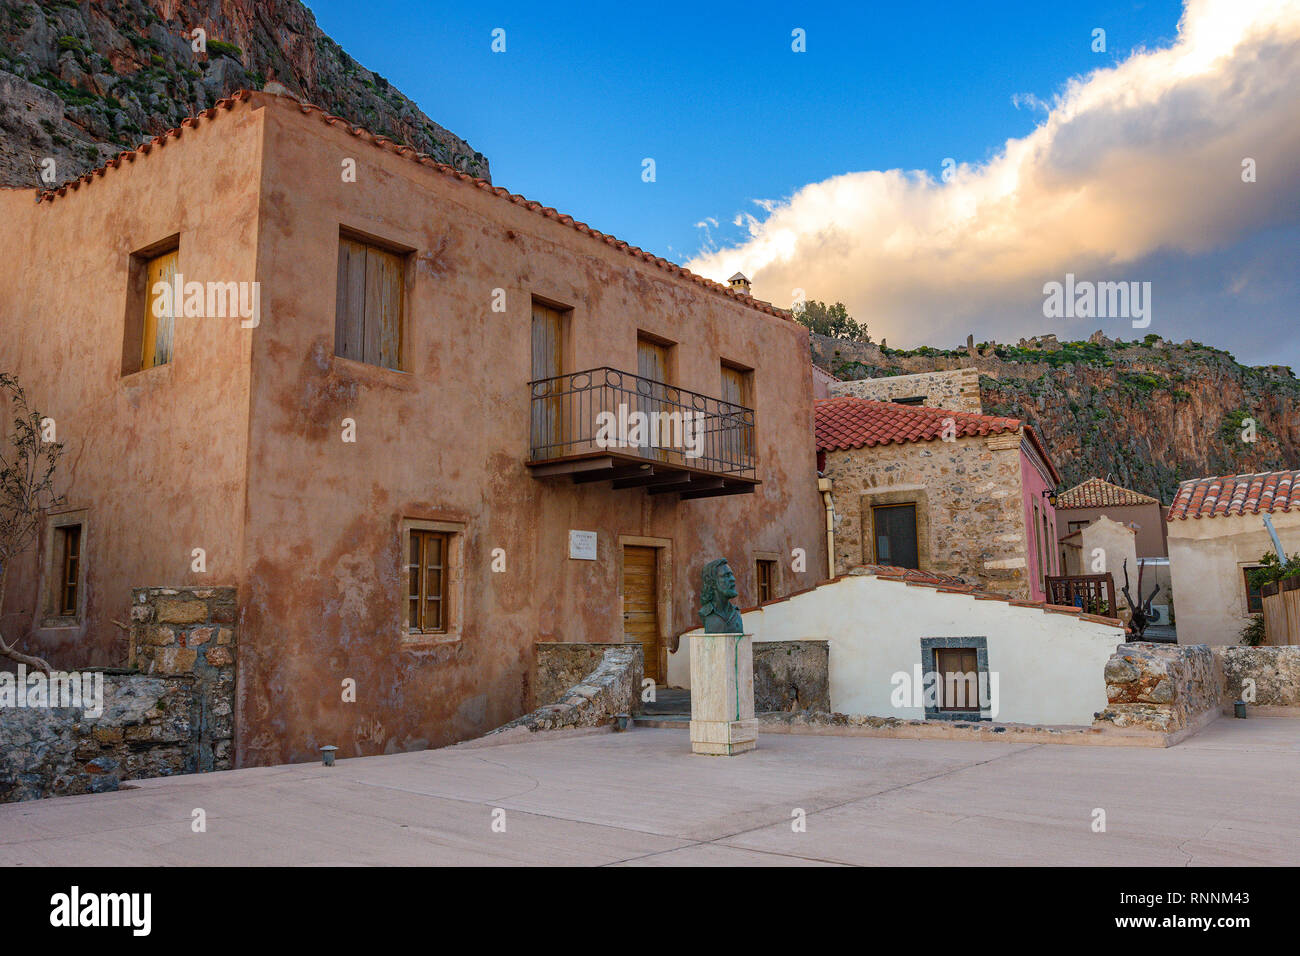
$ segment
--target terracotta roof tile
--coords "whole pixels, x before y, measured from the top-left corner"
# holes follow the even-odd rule
[[[1057,509],[1108,507],[1150,504],[1160,504],[1158,499],[1130,490],[1095,477],[1092,477],[1059,495]]]
[[[1167,515],[1168,519],[1205,518],[1251,514],[1266,512],[1300,510],[1300,469],[1267,473],[1199,478],[1181,482]]]
[[[940,439],[950,419],[957,437],[985,436],[1018,431],[1023,423],[1017,419],[876,401],[848,396],[818,400],[815,404],[815,430],[818,451],[830,451]]]
[[[401,144],[353,125],[313,104],[302,102],[291,96],[242,89],[222,99],[199,115],[210,119],[221,111],[229,111],[239,102],[260,99],[290,101],[304,114],[317,114],[326,125],[340,127],[359,139],[367,140],[376,146],[436,170],[445,175],[471,184],[591,236],[670,273],[701,285],[714,294],[721,295],[754,309],[793,322],[789,312],[691,272],[684,267],[591,228],[587,225],[557,211],[441,163],[405,144]],[[136,152],[147,156],[154,146],[164,147],[170,139],[180,138],[183,128],[197,126],[192,117],[132,150],[124,152],[100,167],[56,188],[37,191],[37,202],[50,202],[97,176],[102,176],[108,166],[117,167],[122,159],[134,161]]]

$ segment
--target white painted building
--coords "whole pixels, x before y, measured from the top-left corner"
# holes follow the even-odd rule
[[[757,642],[814,639],[829,642],[829,688],[833,712],[910,719],[989,719],[1001,722],[1052,725],[1088,725],[1107,702],[1103,670],[1114,649],[1125,640],[1120,622],[1027,602],[1010,602],[943,578],[895,568],[860,568],[811,590],[743,612],[744,628]],[[981,711],[943,706],[955,701],[936,700],[938,706],[927,707],[924,699],[912,694],[918,673],[943,672],[956,663],[973,661],[982,676]],[[689,687],[689,632],[667,664],[670,685]]]

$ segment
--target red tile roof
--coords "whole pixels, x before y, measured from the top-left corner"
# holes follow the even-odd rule
[[[182,121],[180,125],[156,136],[133,150],[123,151],[102,166],[56,188],[37,191],[37,202],[49,202],[81,187],[126,162],[136,162],[137,155],[146,157],[155,147],[164,148],[170,140],[179,139],[183,132],[234,108],[237,103],[257,99],[288,102],[305,114],[317,114],[325,124],[339,128],[378,147],[406,158],[572,228],[612,247],[698,285],[715,294],[723,295],[758,311],[793,321],[789,312],[696,274],[685,268],[592,228],[570,216],[441,163],[407,145],[372,133],[318,107],[285,94],[268,93],[243,89],[219,101],[212,107]]]
[[[1167,515],[1168,519],[1204,518],[1250,514],[1300,509],[1300,469],[1267,473],[1199,478],[1182,482]]]
[[[942,436],[948,421],[952,421],[957,437],[983,436],[1018,431],[1022,426],[1021,420],[918,406],[908,406],[847,396],[819,400],[815,404],[815,431],[818,451],[844,450],[881,445],[934,440]]]
[[[1095,477],[1093,477],[1060,494],[1056,509],[1110,507],[1151,504],[1160,504],[1158,499],[1130,490]]]

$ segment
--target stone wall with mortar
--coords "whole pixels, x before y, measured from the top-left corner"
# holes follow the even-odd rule
[[[560,701],[572,687],[579,684],[600,665],[607,650],[624,647],[621,643],[599,643],[538,641],[535,645],[534,665],[530,677],[531,691],[530,706],[534,708]]]
[[[1023,508],[1019,433],[982,437],[965,437],[949,442],[938,440],[888,445],[826,453],[825,475],[832,479],[836,516],[836,574],[844,574],[852,567],[876,563],[871,526],[872,505],[916,503],[920,569],[956,576],[965,582],[1026,599],[1030,597],[1027,564],[1028,549]]]
[[[1219,711],[1222,680],[1215,654],[1208,645],[1176,645],[1135,642],[1120,645],[1104,667],[1108,705],[1095,716],[1094,726],[1107,725],[1122,729],[1152,730],[1170,734],[1196,730]]]
[[[825,640],[797,640],[787,641],[757,642],[753,647],[755,713],[812,711],[827,712],[831,711],[829,683],[829,642]]]
[[[641,681],[644,673],[643,650],[640,644],[604,645],[598,665],[553,703],[548,703],[490,732],[487,737],[513,732],[533,732],[566,728],[595,727],[611,723],[618,714],[631,714],[640,704]]]
[[[0,802],[116,790],[123,780],[227,769],[233,765],[235,671],[237,647],[236,589],[232,587],[135,589],[132,594],[130,641],[132,670],[103,670],[103,712],[93,717],[80,707],[7,708],[0,716]]]
[[[1247,703],[1254,706],[1300,708],[1300,646],[1256,647],[1225,645],[1212,649],[1222,671],[1222,703],[1230,703],[1243,698],[1243,684],[1248,680],[1253,680],[1253,699]]]
[[[929,372],[829,383],[830,397],[850,396],[878,401],[893,401],[897,399],[924,396],[923,406],[979,414],[982,410],[979,382],[980,372],[975,368],[963,368],[946,371]]]

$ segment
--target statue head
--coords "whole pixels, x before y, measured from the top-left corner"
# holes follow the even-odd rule
[[[726,559],[721,557],[708,563],[702,571],[701,606],[700,614],[703,619],[713,614],[726,615],[729,605],[729,601],[737,596],[735,576]]]

